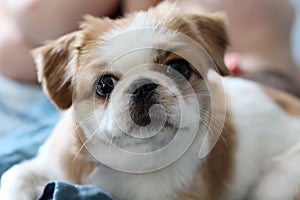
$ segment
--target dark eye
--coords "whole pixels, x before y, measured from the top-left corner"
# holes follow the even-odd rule
[[[186,60],[180,59],[175,59],[177,60],[172,60],[167,63],[168,68],[167,73],[172,74],[174,74],[174,71],[172,70],[176,70],[179,73],[186,79],[188,79],[190,77],[191,73],[190,65],[189,64]]]
[[[101,76],[98,83],[96,88],[96,92],[100,97],[104,97],[104,98],[108,97],[111,93],[113,91],[116,80],[113,76],[109,75],[105,75]]]

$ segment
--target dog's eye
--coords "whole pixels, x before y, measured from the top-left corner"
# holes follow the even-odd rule
[[[100,97],[104,97],[105,98],[109,96],[113,90],[116,82],[116,80],[113,76],[109,75],[105,75],[101,76],[98,83],[96,88],[96,92]]]
[[[190,65],[189,64],[186,60],[180,59],[174,59],[176,60],[172,60],[167,63],[168,68],[167,70],[167,74],[171,74],[170,75],[174,74],[174,70],[175,70],[179,73],[186,79],[188,79],[190,77],[191,73]]]

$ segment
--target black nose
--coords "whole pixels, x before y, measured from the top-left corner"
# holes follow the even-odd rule
[[[128,91],[131,97],[136,100],[139,99],[147,100],[153,93],[156,88],[157,88],[157,84],[156,84],[152,81],[148,79],[137,79],[139,80],[135,80],[130,86]]]

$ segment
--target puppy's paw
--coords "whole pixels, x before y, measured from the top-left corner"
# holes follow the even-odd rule
[[[299,169],[300,161],[300,144],[292,148],[286,152],[270,161],[266,167],[254,191],[253,195],[255,200],[293,200],[297,199],[299,195],[300,185],[300,167]]]
[[[37,175],[32,169],[28,168],[27,164],[23,164],[17,165],[13,167],[3,174],[1,181],[0,196],[0,200],[33,200],[37,199],[40,195],[46,180],[45,178]]]

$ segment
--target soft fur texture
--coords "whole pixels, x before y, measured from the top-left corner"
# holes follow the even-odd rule
[[[34,200],[40,193],[45,183],[51,180],[62,180],[80,184],[91,184],[102,188],[119,200],[214,200],[223,199],[234,200],[248,199],[259,200],[291,200],[299,198],[300,182],[300,119],[299,100],[293,97],[241,79],[223,78],[230,73],[222,61],[228,42],[222,16],[218,14],[207,16],[182,14],[174,6],[165,1],[160,5],[145,12],[134,13],[122,19],[113,20],[106,18],[100,19],[88,16],[79,31],[64,36],[34,51],[39,77],[48,96],[59,109],[65,110],[62,118],[47,141],[41,148],[37,157],[13,167],[4,174],[1,180],[0,200]],[[147,140],[137,139],[123,134],[127,130],[131,136],[148,136],[155,133],[157,127],[136,127],[130,117],[128,94],[128,89],[133,81],[142,78],[149,79],[156,83],[157,100],[162,107],[155,110],[165,121],[158,135]],[[189,80],[179,83],[164,74],[162,65],[181,57],[190,61],[192,71]],[[106,100],[95,95],[95,84],[103,73],[113,74],[117,82],[111,96]],[[172,141],[174,145],[142,162],[128,162],[135,158],[107,144],[112,143],[128,151],[135,152],[153,152]],[[150,169],[179,154],[178,158],[169,164],[155,170]],[[188,148],[178,152],[188,141],[196,129],[196,134]],[[120,170],[110,167],[109,163],[102,162],[114,161],[118,169],[127,166],[129,171]],[[143,169],[146,173],[131,173],[130,169]],[[181,134],[176,137],[172,134],[179,130]],[[212,136],[207,138],[206,131]]]

